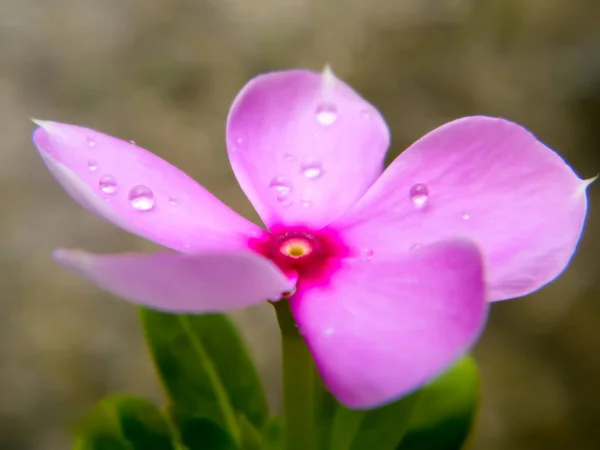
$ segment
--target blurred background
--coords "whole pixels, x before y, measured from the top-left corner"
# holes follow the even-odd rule
[[[0,0],[0,450],[63,450],[71,447],[68,429],[81,412],[107,393],[130,392],[161,400],[159,389],[142,341],[134,307],[113,298],[54,265],[49,255],[55,247],[77,247],[103,252],[151,249],[151,245],[95,218],[72,202],[45,170],[30,140],[30,116],[84,125],[136,142],[180,167],[240,213],[258,219],[234,180],[225,152],[224,127],[229,105],[246,80],[262,72],[297,67],[319,70],[328,62],[336,73],[381,110],[394,136],[389,160],[430,129],[457,117],[473,114],[503,116],[524,124],[567,159],[583,179],[595,176],[600,169],[600,1],[593,0]],[[600,449],[600,268],[600,187],[591,188],[591,209],[581,246],[566,274],[550,286],[524,299],[494,304],[487,331],[475,351],[483,376],[483,402],[473,444],[473,449]],[[273,406],[278,408],[279,366],[276,323],[268,305],[235,315],[254,350]]]

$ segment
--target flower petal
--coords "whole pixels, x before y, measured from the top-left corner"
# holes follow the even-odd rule
[[[293,297],[291,306],[300,331],[305,338],[326,386],[339,401],[351,408],[372,408],[391,401],[416,389],[436,376],[463,354],[475,341],[484,323],[487,309],[485,297],[481,255],[473,244],[465,242],[442,242],[411,252],[407,252],[395,260],[373,260],[347,259],[325,287],[301,290]]]
[[[357,248],[369,247],[377,258],[393,258],[409,249],[438,240],[461,237],[476,241],[484,255],[490,300],[501,300],[528,294],[554,279],[564,270],[574,252],[582,231],[587,209],[586,188],[590,181],[582,181],[558,155],[535,138],[529,131],[514,123],[501,119],[485,117],[468,117],[448,123],[426,135],[398,157],[352,210],[331,227],[338,229],[344,242]]]
[[[169,253],[97,255],[80,251],[58,250],[53,255],[58,262],[88,279],[107,291],[131,301],[154,309],[178,312],[217,312],[228,311],[259,303],[266,300],[279,300],[283,293],[291,291],[294,285],[294,280],[290,280],[270,261],[252,252],[238,252],[191,254]]]
[[[383,159],[389,143],[389,133],[386,123],[376,109],[326,69],[322,74],[301,70],[270,73],[256,77],[244,87],[232,105],[227,124],[227,144],[232,167],[240,184],[266,225],[305,225],[316,229],[324,226],[342,214],[357,201],[382,171]]]
[[[176,250],[190,252],[201,250],[245,247],[248,236],[261,230],[235,213],[185,174],[170,164],[136,145],[86,128],[53,122],[35,121],[40,127],[34,131],[33,139],[43,160],[56,179],[75,200],[87,209],[126,230]]]

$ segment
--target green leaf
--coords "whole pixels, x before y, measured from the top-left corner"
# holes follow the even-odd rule
[[[351,410],[342,405],[338,405],[333,421],[330,433],[331,433],[331,443],[329,448],[333,450],[349,450],[360,428],[362,420],[365,418],[367,412],[360,410]]]
[[[185,450],[241,450],[231,436],[222,428],[210,420],[202,417],[194,417],[181,414],[175,414],[174,420],[178,429],[180,434],[179,438],[181,442],[185,447]]]
[[[351,446],[351,450],[370,450],[374,449],[383,450],[394,450],[402,439],[409,427],[415,406],[420,396],[420,392],[416,392],[397,401],[383,407],[366,412],[356,436]]]
[[[477,409],[479,392],[479,377],[476,364],[472,358],[465,357],[449,370],[422,390],[412,418],[409,430],[397,450],[458,450],[464,445],[474,421]]]
[[[240,336],[232,322],[224,315],[217,314],[203,315],[175,315],[141,308],[140,316],[148,344],[158,372],[167,393],[176,408],[199,418],[203,417],[214,422],[233,436],[236,442],[240,442],[241,432],[236,418],[242,414],[255,428],[261,429],[267,421],[267,405],[257,372]]]
[[[283,427],[282,419],[279,417],[274,417],[269,420],[265,426],[262,431],[264,447],[264,450],[282,450],[284,442]]]
[[[243,416],[239,416],[239,421],[242,436],[241,445],[241,450],[263,450],[263,439],[259,431]]]
[[[167,420],[156,406],[147,400],[133,396],[119,395],[105,398],[98,403],[82,421],[76,429],[75,433],[76,439],[75,450],[175,450],[176,446],[171,436]]]
[[[339,404],[332,395],[326,388],[319,374],[315,372],[314,385],[314,401],[315,413],[314,411],[316,434],[317,450],[330,450],[331,435],[334,418],[338,409]]]
[[[371,410],[351,410],[339,404],[333,422],[331,434],[331,449],[340,450],[394,450],[404,435],[409,426],[414,406],[419,394],[415,393],[383,407]]]

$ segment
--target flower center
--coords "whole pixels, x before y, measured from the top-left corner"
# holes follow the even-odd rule
[[[279,251],[284,255],[293,258],[300,258],[308,255],[312,252],[313,248],[311,244],[308,240],[300,238],[292,238],[280,244]]]
[[[339,240],[336,233],[330,230],[321,230],[315,231],[302,227],[279,227],[272,230],[271,234],[266,234],[262,237],[251,240],[249,244],[252,249],[271,260],[287,275],[298,275],[298,284],[323,284],[327,282],[334,268],[338,264],[340,259],[348,255],[348,250]]]

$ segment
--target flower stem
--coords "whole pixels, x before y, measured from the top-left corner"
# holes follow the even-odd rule
[[[281,301],[273,303],[281,331],[282,346],[283,398],[283,413],[285,432],[285,450],[316,450],[316,444],[314,391],[315,371],[313,359],[303,339],[299,333],[292,315],[287,301]]]

